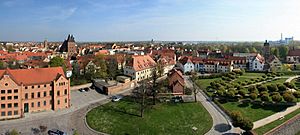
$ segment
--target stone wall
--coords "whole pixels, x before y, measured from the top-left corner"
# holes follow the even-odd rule
[[[294,135],[298,133],[299,131],[300,133],[300,114],[297,115],[291,119],[282,124],[277,127],[266,133],[264,134],[267,135]]]

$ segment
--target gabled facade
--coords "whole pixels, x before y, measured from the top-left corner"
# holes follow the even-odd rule
[[[65,76],[62,67],[55,67],[53,68],[24,69],[12,70],[8,69],[4,70],[0,70],[1,79],[0,80],[0,86],[1,90],[0,94],[1,100],[0,115],[0,119],[6,119],[19,118],[24,116],[24,113],[28,113],[35,112],[51,110],[57,110],[71,107],[70,106],[70,87],[69,80]]]
[[[124,74],[131,77],[134,80],[138,81],[142,81],[142,80],[150,78],[152,75],[153,68],[157,67],[156,66],[156,62],[148,55],[134,55],[130,57],[132,58],[126,63],[126,64],[124,68]]]
[[[175,69],[171,70],[169,75],[168,76],[168,84],[174,96],[175,95],[183,95],[184,93],[184,88],[185,84],[183,76],[181,72]]]
[[[194,63],[192,61],[190,57],[185,57],[179,60],[179,66],[182,70],[184,73],[190,72],[194,72],[195,66],[194,68]]]

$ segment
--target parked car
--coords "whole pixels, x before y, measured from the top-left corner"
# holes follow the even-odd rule
[[[53,130],[48,130],[48,135],[66,135],[68,134],[64,132],[57,129],[51,129]]]
[[[172,97],[171,100],[176,103],[180,102],[184,102],[183,101],[182,97],[178,96],[174,96],[176,97]]]
[[[86,91],[82,88],[80,88],[79,90],[80,92],[84,92]]]
[[[87,92],[91,89],[87,87],[83,89],[86,91]]]
[[[114,95],[116,96],[112,96],[112,102],[116,102],[121,100],[123,97],[122,95]]]

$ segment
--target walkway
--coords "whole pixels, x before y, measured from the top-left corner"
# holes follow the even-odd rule
[[[205,108],[209,113],[211,116],[213,120],[213,126],[210,130],[210,131],[205,134],[208,135],[213,135],[230,134],[236,134],[240,133],[240,130],[236,128],[233,128],[232,123],[231,125],[230,118],[213,102],[212,102],[210,98],[206,96],[202,90],[198,90],[200,91],[197,95],[197,99]],[[188,76],[183,77],[185,78],[186,85],[187,87],[191,88],[193,87],[193,83],[188,77]],[[199,89],[197,86],[195,87],[198,89]]]
[[[279,118],[288,114],[300,108],[300,103],[298,103],[294,106],[290,107],[285,110],[281,112],[279,112],[265,118],[254,122],[254,126],[253,129],[258,128],[265,125],[270,123],[274,121],[279,119]],[[294,77],[290,77],[284,82],[290,82],[294,79],[300,77],[300,76],[292,76]]]

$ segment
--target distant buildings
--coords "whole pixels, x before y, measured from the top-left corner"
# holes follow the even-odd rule
[[[60,67],[56,67],[54,68],[48,68],[26,69],[20,69],[14,70],[8,69],[4,70],[0,70],[1,79],[0,80],[1,93],[0,96],[1,97],[0,120],[5,119],[19,118],[24,116],[24,113],[32,112],[36,112],[48,110],[57,110],[71,107],[70,106],[70,84],[69,79],[66,78],[63,69]]]
[[[286,57],[286,61],[291,64],[299,64],[300,62],[300,49],[298,49],[292,48],[292,49],[288,51],[288,53]]]
[[[283,36],[281,32],[281,39],[277,41],[270,41],[269,43],[272,45],[287,45],[294,41],[293,37],[291,37],[283,39]]]

